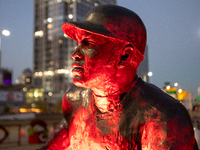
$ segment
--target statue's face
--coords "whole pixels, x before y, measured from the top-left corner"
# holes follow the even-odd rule
[[[117,60],[119,56],[119,51],[114,51],[115,47],[115,42],[114,42],[110,39],[109,38],[97,35],[89,34],[91,35],[85,35],[80,38],[79,39],[78,43],[79,43],[77,47],[72,55],[72,57],[75,61],[72,65],[73,68],[72,73],[74,74],[74,78],[73,80],[74,84],[81,87],[92,88],[98,86],[100,86],[102,83],[109,82],[113,79],[116,73],[117,69]]]
[[[73,69],[72,72],[74,75],[73,82],[76,86],[94,89],[94,88],[103,90],[108,89],[106,93],[111,93],[118,90],[124,86],[125,86],[132,82],[136,74],[136,69],[132,68],[128,62],[126,61],[121,62],[121,58],[123,51],[123,49],[126,43],[114,40],[115,39],[98,35],[96,34],[89,33],[85,34],[81,34],[81,36],[77,36],[78,41],[78,45],[71,57],[76,61],[72,65]]]

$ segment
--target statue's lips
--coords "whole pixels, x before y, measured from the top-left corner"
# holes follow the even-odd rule
[[[75,68],[74,67],[73,71],[83,71],[83,68],[77,68],[79,67]]]
[[[73,69],[72,70],[73,75],[74,73],[74,76],[82,76],[84,71],[84,68],[83,67],[78,65],[74,63],[75,64],[72,64]]]

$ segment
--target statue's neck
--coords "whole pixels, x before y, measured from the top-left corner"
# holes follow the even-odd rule
[[[132,87],[134,87],[137,81],[138,77],[136,76],[134,80],[129,84],[125,86],[123,86],[121,87],[116,90],[106,89],[107,88],[101,89],[93,88],[92,90],[93,92],[94,102],[98,109],[103,113],[107,112],[111,109],[113,109],[114,105],[117,105],[115,104],[119,103],[120,99],[120,94],[127,93],[129,92]],[[113,106],[113,102],[115,103]],[[110,86],[108,87],[113,87],[111,86]]]

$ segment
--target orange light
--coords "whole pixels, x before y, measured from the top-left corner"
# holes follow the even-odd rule
[[[20,108],[19,111],[21,113],[26,113],[30,111],[29,109],[24,108]]]
[[[42,112],[42,110],[37,108],[32,108],[28,109],[24,108],[20,108],[19,111],[21,113],[34,112],[38,113]]]
[[[41,109],[35,108],[31,108],[31,112],[35,112],[38,113],[42,112]]]
[[[180,91],[182,92],[178,92],[178,100],[183,100],[187,99],[187,91]]]

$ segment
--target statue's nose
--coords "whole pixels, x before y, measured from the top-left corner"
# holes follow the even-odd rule
[[[71,54],[72,59],[77,60],[79,60],[83,58],[83,56],[80,51],[80,46],[77,46],[75,49],[75,50],[72,55]]]

